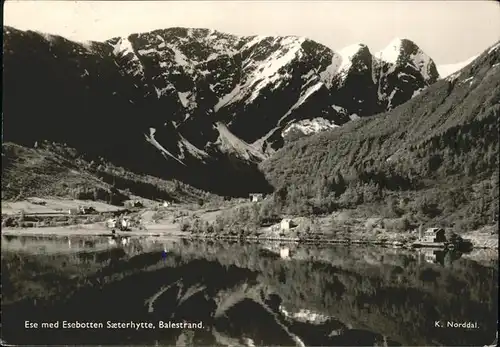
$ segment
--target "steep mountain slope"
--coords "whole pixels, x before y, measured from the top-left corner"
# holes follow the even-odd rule
[[[381,71],[378,84],[378,90],[379,98],[385,108],[389,110],[405,102],[423,90],[427,86],[429,81],[436,81],[439,75],[434,63],[416,44],[409,40],[396,38],[385,49],[375,54],[378,58],[377,63]]]
[[[397,106],[437,80],[438,76],[434,63],[410,40],[396,40],[376,59],[365,45],[355,45],[336,52],[320,44],[302,37],[240,37],[206,29],[173,28],[115,38],[102,42],[76,43],[57,36],[4,27],[4,112],[5,140],[27,145],[41,139],[67,143],[81,151],[97,156],[102,155],[132,169],[165,177],[177,177],[204,188],[214,189],[225,194],[244,194],[249,191],[270,189],[257,171],[255,163],[268,156],[283,145],[283,131],[295,123],[307,121],[339,126],[358,116],[364,117]],[[232,175],[236,183],[232,186],[222,177]]]
[[[404,213],[417,214],[424,220],[440,220],[444,223],[467,220],[472,228],[480,224],[493,223],[498,220],[498,125],[500,106],[500,43],[481,54],[473,63],[458,73],[436,83],[413,99],[389,112],[367,119],[361,119],[334,130],[325,132],[299,140],[284,147],[271,158],[262,163],[262,169],[289,204],[303,204],[309,201],[323,209],[331,209],[337,206],[357,206],[363,204],[388,202],[393,207],[399,205],[390,197],[404,197],[400,206],[394,209],[400,214]]]

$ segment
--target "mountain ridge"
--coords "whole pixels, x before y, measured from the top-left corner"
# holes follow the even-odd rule
[[[416,97],[392,110],[373,117],[357,120],[337,129],[323,132],[286,144],[276,155],[261,163],[261,168],[280,195],[277,201],[290,213],[304,213],[311,209],[324,212],[342,208],[357,208],[376,206],[376,210],[406,218],[410,224],[417,222],[432,223],[448,226],[457,225],[457,229],[473,230],[479,226],[496,223],[498,219],[498,138],[500,62],[500,42],[485,51],[464,69],[445,79],[440,80]]]
[[[103,42],[74,42],[58,36],[4,27],[4,63],[6,74],[5,136],[8,141],[29,145],[38,140],[45,139],[66,142],[80,151],[106,156],[123,166],[163,177],[186,177],[205,190],[221,172],[243,177],[251,172],[258,176],[256,161],[267,158],[284,144],[284,131],[297,122],[317,119],[331,127],[343,125],[354,118],[368,116],[401,104],[436,81],[438,77],[434,63],[429,59],[432,72],[428,77],[415,55],[416,45],[407,40],[400,50],[401,60],[395,64],[377,60],[365,45],[358,45],[354,52],[336,52],[323,45],[303,37],[293,36],[254,36],[242,37],[207,29],[170,28],[112,38]],[[78,128],[91,135],[94,143],[89,143],[83,133],[72,134]],[[209,178],[195,177],[198,170],[211,173]],[[127,153],[140,152],[141,158],[129,157]],[[37,131],[26,129],[23,124],[32,124]],[[239,141],[217,141],[228,136]],[[44,114],[43,120],[33,118],[40,112]],[[262,190],[264,186],[258,185],[251,190]],[[223,135],[218,124],[224,124]],[[238,148],[227,149],[236,143]]]

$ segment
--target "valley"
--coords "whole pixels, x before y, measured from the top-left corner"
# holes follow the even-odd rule
[[[271,346],[497,346],[498,338],[498,278],[500,163],[500,48],[498,19],[490,2],[356,2],[148,1],[103,2],[66,1],[46,2],[25,0],[5,2],[3,37],[1,232],[1,345]]]
[[[80,204],[109,204],[101,212],[112,209],[136,216],[155,214],[158,221],[152,228],[180,235],[301,239],[298,234],[279,235],[268,225],[289,218],[303,221],[302,233],[315,240],[344,239],[374,242],[411,241],[411,231],[440,225],[471,237],[477,244],[496,248],[494,226],[498,220],[498,102],[499,49],[497,43],[460,70],[439,81],[434,63],[412,41],[397,39],[377,55],[363,45],[354,45],[336,53],[317,43],[296,37],[240,37],[199,29],[170,29],[83,45],[59,37],[7,28],[6,34],[7,94],[16,90],[21,75],[41,83],[59,79],[76,98],[86,98],[86,108],[71,116],[80,118],[79,112],[89,112],[77,129],[92,136],[93,142],[71,132],[62,119],[65,103],[57,103],[38,126],[32,112],[11,94],[5,107],[6,140],[2,145],[2,195],[3,225],[32,228],[51,227],[42,233],[77,224],[94,225],[92,233],[108,232],[101,225],[111,214],[72,218],[64,213]],[[76,72],[84,68],[86,75],[50,75],[17,70],[22,59],[38,59],[46,54],[45,65],[61,60]],[[19,224],[13,223],[9,209],[17,204],[15,216],[30,212],[34,198],[65,200],[52,213],[65,212],[48,220],[34,216]],[[411,72],[403,69],[403,62],[424,81],[410,85],[404,101],[382,99],[393,80]],[[346,100],[350,84],[357,92],[377,81],[379,98],[363,94],[363,110],[335,100]],[[279,120],[260,120],[248,112],[256,106],[264,115],[268,92],[275,110],[284,110]],[[131,212],[121,206],[135,200],[147,201],[145,210]],[[220,75],[230,61],[238,65],[238,76]],[[262,192],[268,198],[249,206],[248,193]],[[164,200],[177,207],[163,214],[157,211]],[[24,116],[39,132],[21,131]],[[221,84],[210,93],[200,89],[211,81]],[[341,214],[357,215],[341,223],[331,221]],[[387,220],[376,228],[366,227],[369,220]],[[193,78],[194,84],[182,84],[175,75]],[[258,128],[257,133],[244,123],[249,116]],[[120,88],[136,87],[108,94],[118,80]],[[484,227],[493,230],[488,236],[473,232]],[[168,80],[171,86],[159,92],[158,85]],[[296,81],[295,92],[283,86]],[[327,115],[320,109],[326,105],[332,113]],[[87,78],[92,67],[96,80]],[[158,114],[171,110],[171,116],[162,117]],[[50,105],[40,99],[40,109]],[[65,131],[55,131],[54,121]],[[370,70],[370,81],[361,79]],[[145,113],[147,117],[134,117],[137,112]],[[154,117],[165,121],[160,127]],[[95,123],[94,116],[107,123]],[[192,50],[196,41],[200,50]]]

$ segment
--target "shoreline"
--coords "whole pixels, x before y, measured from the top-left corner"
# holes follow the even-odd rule
[[[428,249],[445,249],[445,245],[418,245],[416,231],[397,226],[401,219],[376,216],[369,217],[361,216],[350,210],[340,211],[324,216],[317,216],[314,228],[310,217],[286,216],[294,222],[295,228],[288,227],[285,231],[280,229],[278,224],[258,228],[242,235],[234,230],[226,229],[227,225],[218,233],[194,222],[198,221],[213,226],[216,222],[217,218],[225,213],[235,214],[238,208],[249,206],[249,202],[228,206],[220,206],[216,208],[200,208],[193,210],[184,205],[179,205],[166,209],[148,206],[134,212],[135,216],[140,218],[144,230],[116,231],[115,237],[162,237],[201,240],[253,241],[310,244],[336,244],[347,245],[352,244],[382,246],[397,248],[413,248],[422,247]],[[44,219],[50,219],[49,223],[43,222],[44,216],[39,215],[42,221],[24,221],[29,225],[15,224],[2,228],[2,234],[6,236],[63,237],[75,236],[80,237],[112,237],[111,230],[107,228],[104,221],[92,215],[61,215],[63,224],[53,223],[51,216]],[[2,201],[2,208],[7,208],[8,212],[25,211],[27,217],[34,213],[42,213],[61,214],[61,211],[80,205],[81,201],[54,198],[44,198],[46,205],[41,206],[30,200],[15,202]],[[498,226],[487,225],[475,230],[468,231],[460,235],[471,242],[473,249],[499,249],[498,241]],[[84,201],[85,205],[91,206],[104,213],[115,213],[118,207],[91,201]],[[7,213],[1,217],[14,217]]]
[[[327,245],[331,244],[338,245],[365,245],[382,246],[407,249],[416,249],[420,248],[429,249],[447,249],[442,247],[414,247],[411,241],[407,242],[401,241],[373,239],[345,239],[282,237],[249,236],[217,235],[202,235],[185,232],[178,230],[165,230],[165,228],[155,228],[156,230],[118,231],[115,234],[116,237],[130,237],[132,238],[141,237],[169,238],[198,240],[237,241],[266,242],[274,242],[296,244],[322,244]],[[42,237],[110,237],[114,235],[111,232],[103,228],[86,228],[82,226],[76,229],[74,225],[73,228],[63,227],[29,228],[26,229],[14,228],[5,229],[1,231],[2,236],[23,237],[23,236]],[[473,249],[498,249],[498,246],[489,245],[473,245]]]

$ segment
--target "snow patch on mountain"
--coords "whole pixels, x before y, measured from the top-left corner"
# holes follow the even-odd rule
[[[290,63],[295,59],[300,57],[302,43],[305,41],[305,38],[292,36],[282,38],[277,38],[274,40],[280,40],[281,49],[275,51],[262,61],[254,62],[248,67],[249,62],[241,64],[252,70],[248,78],[245,82],[239,84],[229,93],[220,98],[214,108],[215,111],[246,98],[245,103],[250,103],[256,99],[264,88],[278,81],[281,82],[287,77],[279,72],[282,68]]]
[[[175,90],[175,88],[172,84],[168,84],[168,85],[162,88],[159,88],[155,86],[154,87],[158,99],[163,96],[167,94],[168,94],[169,91],[171,91]]]
[[[394,108],[392,104],[392,101],[396,93],[399,89],[397,88],[398,87],[394,88],[388,98],[388,103],[387,108],[388,110],[392,110]]]
[[[221,108],[233,102],[236,102],[238,97],[242,99],[241,93],[242,87],[241,85],[237,85],[231,92],[225,95],[221,98],[218,101],[214,107],[214,111],[216,111],[216,112]]]
[[[180,101],[184,108],[193,109],[197,107],[196,101],[195,100],[195,96],[192,92],[188,91],[186,92],[178,92],[178,96]]]
[[[330,65],[327,66],[326,69],[319,74],[321,79],[328,88],[332,88],[334,77],[340,74],[344,77],[346,77],[352,65],[352,60],[358,52],[362,49],[366,47],[365,45],[358,43],[346,47],[333,54]]]
[[[174,59],[177,65],[178,64],[180,66],[187,66],[191,65],[188,60],[186,56],[176,47],[174,45],[170,45],[169,43],[168,48],[170,48],[174,53]]]
[[[281,117],[279,122],[284,119],[288,116],[295,110],[301,106],[310,96],[316,92],[322,87],[325,85],[321,82],[318,82],[304,91],[302,91],[300,96],[296,103],[291,107],[283,117]]]
[[[285,317],[294,319],[301,322],[305,322],[315,324],[321,324],[327,322],[331,317],[327,315],[309,310],[310,309],[301,309],[296,312],[291,312],[286,309],[283,305],[280,305],[279,308],[280,313],[284,315]]]
[[[342,59],[342,60],[341,64],[339,68],[339,72],[348,72],[352,65],[352,60],[357,53],[366,46],[362,44],[358,43],[346,47],[340,50],[339,53]]]
[[[337,105],[332,105],[332,108],[337,112],[341,114],[345,115],[347,114],[347,110],[344,108]]]
[[[256,99],[263,88],[275,82],[283,77],[283,76],[278,73],[280,69],[290,63],[296,58],[300,57],[301,46],[305,39],[301,37],[286,37],[280,42],[284,49],[285,50],[277,50],[270,55],[266,60],[264,64],[261,64],[259,68],[255,70],[255,73],[253,77],[250,81],[260,81],[255,87],[254,91],[251,96],[245,103],[249,103]]]
[[[135,58],[135,53],[133,49],[132,45],[129,39],[127,38],[121,37],[115,45],[110,44],[113,48],[113,54],[117,56],[119,55],[123,55],[124,56],[130,53],[134,55]]]
[[[35,32],[44,38],[45,40],[49,42],[53,42],[55,41],[55,37],[52,35],[51,35],[43,32],[37,31],[33,31]]]
[[[279,126],[277,126],[268,131],[264,136],[258,139],[251,144],[252,147],[257,149],[262,153],[264,153],[268,158],[276,152],[276,150],[266,144],[269,140],[271,138],[278,132],[280,132],[282,128]]]
[[[248,49],[254,46],[263,40],[269,37],[267,36],[256,35],[258,36],[254,36],[250,41],[243,45],[242,50],[243,51]]]
[[[331,88],[333,84],[333,80],[336,75],[338,70],[342,63],[342,57],[338,54],[334,53],[332,56],[330,65],[327,66],[325,70],[320,73],[319,75],[321,79],[324,83],[327,88]]]
[[[156,129],[154,128],[149,128],[150,132],[149,135],[145,134],[144,133],[146,141],[153,145],[155,147],[161,152],[163,156],[172,158],[173,159],[178,162],[184,166],[186,166],[186,164],[180,160],[175,156],[167,150],[157,141],[155,137]]]
[[[488,50],[488,54],[490,54],[496,50],[500,48],[500,42],[497,43]]]
[[[192,156],[203,161],[204,161],[204,159],[209,157],[209,155],[204,151],[198,148],[191,143],[185,138],[181,135],[180,136],[180,140],[178,143],[178,147],[180,151],[181,154],[179,156],[180,159],[185,159],[185,153],[186,151]]]
[[[116,44],[110,44],[113,48],[113,54],[118,57],[129,57],[130,61],[134,63],[134,67],[130,70],[128,72],[134,75],[140,75],[144,76],[144,69],[141,63],[134,50],[131,41],[127,38],[121,36]]]
[[[153,53],[158,53],[158,50],[157,50],[153,48],[148,48],[150,49],[138,50],[138,53],[141,55],[151,55],[152,53],[155,54]]]
[[[449,76],[457,72],[463,68],[468,65],[478,57],[480,55],[476,55],[462,62],[455,63],[451,64],[445,64],[437,66],[437,69],[440,76],[440,78],[444,79]]]
[[[431,65],[432,61],[431,58],[420,49],[418,49],[418,51],[410,56],[410,58],[414,65],[421,73],[425,80],[425,81],[429,81],[431,79],[430,72]]]
[[[433,63],[431,58],[410,40],[398,38],[395,38],[390,42],[388,46],[374,55],[379,58],[378,59],[384,62],[391,64],[388,73],[393,72],[399,61],[401,56],[405,53],[405,50],[413,50],[408,57],[410,62],[406,63],[411,66],[421,73],[425,81],[431,80],[431,70]]]
[[[474,82],[473,81],[474,76],[471,76],[466,79],[460,82],[460,84],[464,84],[468,82],[469,82],[469,86],[470,85]]]
[[[427,88],[421,88],[417,90],[412,94],[412,98],[416,97],[418,95],[424,90]]]
[[[380,51],[375,54],[381,60],[392,64],[396,64],[400,55],[403,45],[403,39],[399,38],[395,38],[384,49]]]
[[[301,132],[306,135],[308,135],[322,131],[333,129],[338,127],[340,127],[333,122],[323,118],[319,117],[311,120],[308,119],[295,122],[287,126],[282,132],[282,136],[285,137],[290,131],[297,130]]]
[[[87,52],[91,53],[95,52],[93,50],[94,42],[90,41],[78,41],[80,42],[75,42],[79,45],[84,48]]]
[[[253,146],[240,139],[230,132],[230,131],[222,122],[217,122],[214,127],[219,133],[219,137],[217,139],[215,143],[220,150],[224,153],[227,153],[235,155],[240,158],[250,161],[257,162],[266,159],[266,156],[263,154]]]

